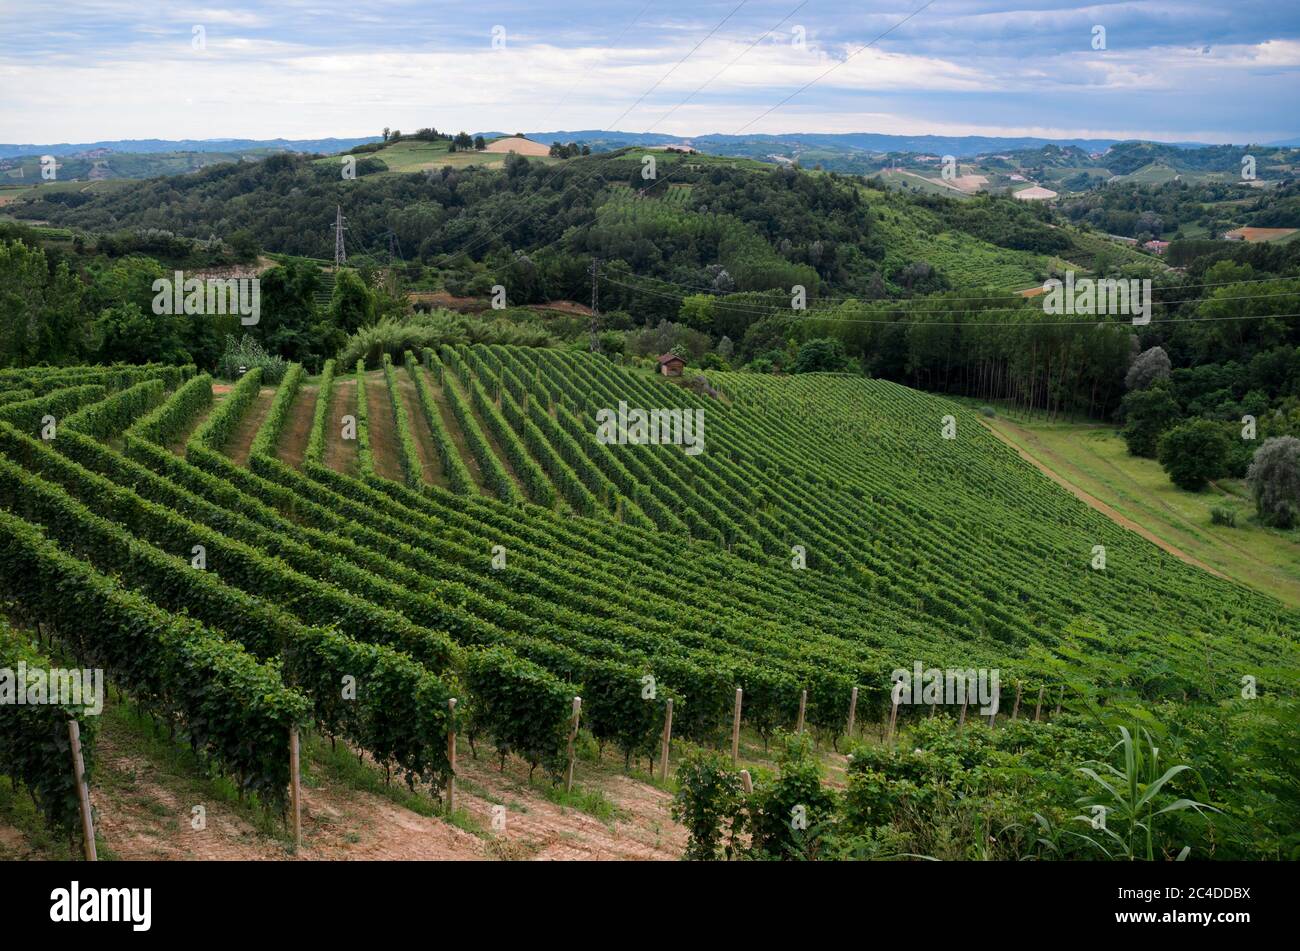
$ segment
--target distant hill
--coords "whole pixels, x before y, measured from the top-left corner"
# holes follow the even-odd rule
[[[1037,137],[898,135],[871,133],[805,133],[737,135],[713,134],[686,137],[654,133],[630,133],[600,130],[528,132],[527,137],[541,141],[576,141],[591,145],[593,149],[612,149],[630,145],[655,145],[686,143],[716,154],[750,157],[761,157],[773,152],[786,153],[792,151],[834,149],[871,153],[912,152],[952,155],[963,158],[996,152],[1038,148],[1049,145],[1078,148],[1088,152],[1101,152],[1124,139],[1052,139]],[[1196,148],[1203,144],[1194,142],[1163,143],[1180,148]],[[501,135],[506,133],[495,132],[484,135]]]

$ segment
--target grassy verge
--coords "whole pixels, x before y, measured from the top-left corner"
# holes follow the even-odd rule
[[[1095,497],[1161,539],[1234,580],[1271,595],[1292,606],[1300,606],[1300,531],[1282,532],[1259,524],[1247,488],[1238,481],[1228,479],[1197,494],[1174,487],[1157,461],[1130,456],[1114,427],[1095,423],[1049,423],[1004,416],[1000,409],[996,417],[983,420],[1011,443],[1074,486]],[[1236,527],[1211,524],[1211,509],[1218,506],[1237,510]]]

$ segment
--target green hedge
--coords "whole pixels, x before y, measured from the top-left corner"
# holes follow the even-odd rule
[[[7,390],[0,392],[0,406],[29,400],[34,398],[36,394],[34,390],[22,388]]]
[[[191,379],[174,392],[168,399],[155,409],[135,422],[127,431],[128,438],[133,435],[162,444],[170,443],[182,435],[213,402],[212,377],[206,373]]]
[[[304,371],[301,364],[294,363],[290,365],[276,392],[270,409],[251,445],[250,454],[261,454],[274,455],[277,443],[288,417],[289,410],[304,378]]]
[[[331,359],[325,362],[321,375],[311,431],[305,453],[305,460],[318,462],[323,458],[328,420],[328,411],[332,395],[336,365],[335,360]]]
[[[291,605],[295,613],[309,624],[339,625],[347,631],[409,652],[416,659],[438,671],[453,665],[457,651],[445,634],[419,627],[398,613],[367,601],[346,588],[317,580],[289,567],[283,560],[177,514],[171,507],[155,504],[68,459],[38,441],[25,437],[10,427],[0,426],[0,450],[36,473],[66,487],[80,499],[93,500],[97,511],[120,523],[128,532],[189,558],[193,545],[204,545],[209,567],[227,582],[274,603]],[[318,556],[314,565],[327,574],[340,565]],[[352,572],[348,578],[357,584],[366,581]]]
[[[190,439],[191,444],[195,443],[220,452],[228,442],[245,414],[259,395],[262,375],[261,367],[255,367],[244,375],[233,387],[226,397],[198,428]]]
[[[48,415],[54,417],[57,424],[82,407],[102,399],[107,391],[103,385],[89,384],[56,390],[48,394],[24,401],[10,404],[0,408],[0,421],[14,425],[27,432],[37,434],[41,428],[43,418]]]
[[[99,384],[110,390],[124,389],[146,379],[161,379],[167,389],[173,389],[192,376],[195,369],[192,364],[182,367],[153,365],[122,365],[107,367],[99,366],[64,368],[35,368],[31,370],[25,385],[41,396],[55,390],[82,385]]]
[[[80,740],[87,779],[93,774],[98,719],[81,708],[53,703],[31,704],[2,703],[0,707],[0,773],[26,786],[49,825],[73,835],[80,829],[79,796],[73,772],[68,724],[70,718],[80,722]],[[55,664],[26,640],[24,636],[0,620],[0,667],[16,672],[20,663],[25,663],[28,669],[50,670]],[[16,683],[16,689],[23,690],[25,685]]]
[[[515,753],[534,766],[541,765],[557,777],[564,766],[563,754],[567,744],[566,725],[570,718],[574,689],[541,667],[523,660],[511,652],[500,647],[490,647],[472,653],[467,660],[466,681],[477,702],[472,723],[475,731],[484,730],[492,736],[500,754]]]
[[[38,530],[7,511],[0,513],[0,580],[9,598],[27,617],[51,625],[60,641],[86,666],[102,667],[144,707],[185,730],[192,748],[233,776],[241,788],[258,793],[269,806],[284,809],[289,779],[288,745],[290,728],[308,723],[310,702],[298,692],[285,687],[276,668],[259,662],[240,646],[216,636],[191,619],[171,614],[59,549]]]
[[[489,445],[470,408],[461,395],[454,380],[443,374],[443,390],[453,414],[488,487],[503,501],[518,505],[524,501],[523,496]]]
[[[413,781],[418,778],[441,784],[448,770],[444,744],[446,699],[459,693],[454,687],[401,652],[383,646],[363,643],[332,630],[304,625],[278,606],[223,583],[216,573],[193,569],[185,561],[131,536],[116,524],[98,516],[58,488],[0,457],[0,497],[12,510],[40,523],[70,552],[121,578],[162,607],[186,615],[241,642],[258,658],[281,657],[286,682],[305,689],[312,700],[315,719],[325,732],[340,735],[372,753],[378,762],[393,762]],[[356,699],[343,698],[344,677],[356,679]]]
[[[417,394],[449,487],[452,492],[462,495],[474,493],[474,484],[470,473],[455,446],[442,418],[434,394],[420,371],[412,353],[408,351],[405,356],[407,369],[416,386]],[[425,354],[432,353],[426,349]]]
[[[364,360],[358,360],[355,370],[357,385],[356,434],[358,446],[358,454],[359,470],[362,475],[373,475],[375,470],[368,429],[368,404],[366,390]]]
[[[150,379],[112,394],[100,401],[84,407],[68,418],[63,425],[66,430],[84,433],[94,438],[105,440],[124,431],[145,413],[159,405],[166,393],[162,379]]]
[[[411,422],[404,402],[401,397],[397,373],[388,354],[382,356],[382,367],[393,413],[399,446],[399,459],[406,484],[414,489],[423,486],[423,465],[411,429]]]
[[[502,448],[514,471],[522,482],[532,501],[546,508],[553,508],[556,500],[556,491],[546,475],[528,452],[518,436],[506,421],[500,410],[477,377],[471,377],[467,385],[472,403],[497,443]]]

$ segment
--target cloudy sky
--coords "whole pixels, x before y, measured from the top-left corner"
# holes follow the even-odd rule
[[[1300,135],[1300,4],[1270,0],[1145,0],[1085,5],[1071,0],[598,0],[482,0],[451,2],[293,0],[203,5],[123,0],[88,2],[0,0],[0,141],[42,143],[128,138],[308,137],[376,135],[383,127],[483,131],[613,128],[679,134],[805,131],[1123,137],[1246,143]]]

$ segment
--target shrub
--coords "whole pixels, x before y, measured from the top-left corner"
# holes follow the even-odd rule
[[[746,820],[744,787],[738,772],[732,769],[720,753],[696,749],[688,752],[679,766],[676,776],[679,788],[674,798],[672,813],[674,819],[685,826],[689,833],[685,859],[706,861],[734,857],[739,851],[737,838],[744,828]]]
[[[1211,523],[1217,525],[1223,525],[1229,527],[1236,527],[1236,510],[1221,506],[1216,506],[1211,509]]]
[[[385,318],[350,335],[337,356],[340,365],[353,366],[359,360],[364,360],[369,369],[379,368],[385,353],[395,362],[401,363],[407,350],[419,352],[426,348],[435,349],[443,345],[460,345],[478,343],[490,343],[534,347],[552,346],[554,341],[546,329],[536,322],[499,318],[495,320],[476,319],[440,309],[403,318]]]
[[[812,741],[806,733],[784,737],[784,748],[779,759],[780,776],[760,790],[753,813],[752,844],[755,851],[779,859],[819,857],[821,841],[827,834],[837,805],[835,795],[821,783],[819,767],[812,751]]]
[[[218,374],[224,378],[234,380],[258,366],[262,369],[262,384],[267,385],[276,385],[280,382],[287,370],[288,364],[282,357],[268,353],[252,335],[246,334],[238,340],[232,335],[227,335],[224,350],[218,362]]]

